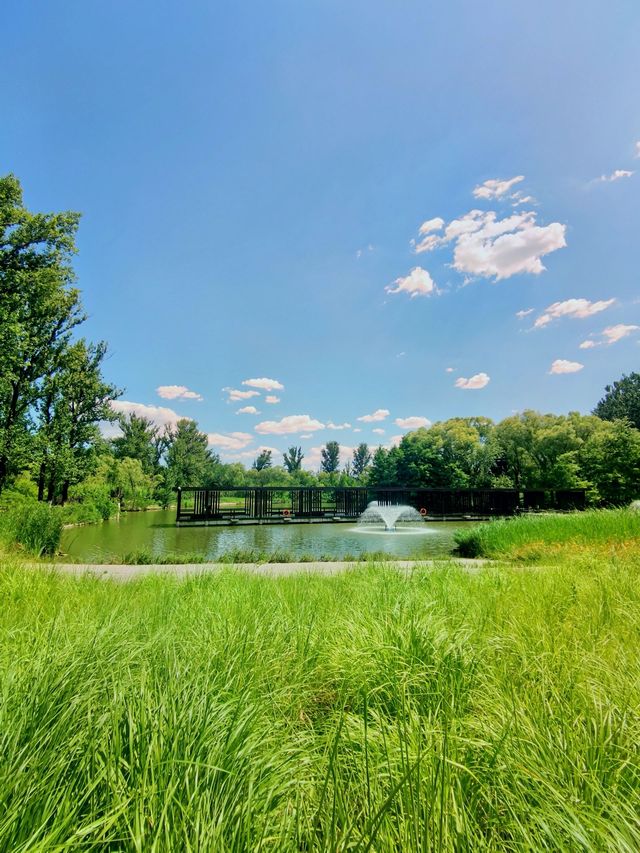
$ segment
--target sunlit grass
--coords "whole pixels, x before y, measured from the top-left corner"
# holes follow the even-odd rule
[[[15,851],[88,850],[597,850],[636,851],[640,845],[640,722],[639,589],[637,561],[585,560],[558,570],[489,568],[473,575],[451,565],[405,574],[369,564],[332,578],[304,575],[272,579],[230,571],[185,579],[153,576],[127,583],[71,578],[6,564],[0,575],[0,849]]]
[[[601,556],[614,555],[640,555],[640,512],[629,509],[599,510],[561,514],[535,514],[515,518],[499,519],[457,531],[455,537],[458,551],[462,556],[473,557],[540,559],[558,558],[563,556],[574,557],[579,554],[597,553]]]

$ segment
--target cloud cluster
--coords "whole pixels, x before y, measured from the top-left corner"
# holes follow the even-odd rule
[[[603,311],[612,306],[617,301],[613,298],[606,300],[601,300],[592,302],[584,298],[573,298],[562,301],[556,302],[547,307],[539,317],[535,320],[533,328],[540,328],[546,326],[554,320],[564,317],[568,317],[574,319],[583,319]]]
[[[258,378],[243,380],[241,384],[248,387],[260,389],[265,391],[284,390],[284,385],[277,380],[264,377],[262,378]]]
[[[386,409],[378,409],[374,412],[357,418],[358,421],[368,423],[381,421],[385,419],[390,415],[390,411]]]
[[[490,381],[489,375],[483,372],[481,372],[470,377],[471,378],[459,377],[455,382],[455,387],[466,390],[478,390],[484,388]]]
[[[212,432],[207,435],[209,446],[218,447],[224,450],[241,450],[253,441],[253,435],[242,432],[234,432],[226,434]]]
[[[536,212],[530,211],[515,213],[500,219],[495,211],[472,210],[459,218],[452,220],[444,229],[444,234],[427,233],[420,242],[414,244],[416,253],[427,252],[449,244],[453,245],[453,257],[452,266],[458,271],[473,276],[487,277],[499,280],[521,273],[540,274],[545,268],[541,259],[546,255],[566,246],[565,234],[566,226],[556,221],[544,226],[537,225]]]
[[[563,359],[555,359],[552,364],[549,371],[550,374],[568,374],[577,372],[584,369],[584,364]]]
[[[405,293],[409,294],[411,298],[422,296],[430,296],[438,293],[436,286],[428,271],[419,266],[411,270],[407,276],[398,278],[394,281],[393,285],[389,285],[385,287],[385,292],[390,294]]]
[[[258,391],[251,390],[245,391],[226,387],[226,388],[221,389],[228,394],[228,402],[235,402],[249,399],[255,397],[260,396]]]
[[[417,416],[412,416],[405,418],[396,418],[394,422],[397,426],[403,429],[416,429],[422,427],[427,427],[431,425],[431,421],[425,417]]]
[[[148,405],[141,403],[123,400],[116,400],[111,402],[111,407],[117,414],[126,416],[134,414],[139,417],[147,418],[159,427],[169,426],[174,427],[179,420],[191,420],[191,418],[187,418],[178,414],[170,408],[160,406]]]
[[[171,400],[175,399],[192,400],[202,401],[203,399],[202,395],[184,386],[178,385],[167,385],[165,386],[158,386],[156,389],[157,394],[162,398]]]
[[[315,419],[311,418],[307,413],[303,415],[292,415],[284,417],[278,421],[264,421],[257,424],[254,430],[260,434],[278,434],[311,433],[325,428],[326,425]]]

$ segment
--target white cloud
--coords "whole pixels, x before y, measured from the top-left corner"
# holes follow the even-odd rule
[[[212,432],[207,435],[209,446],[218,447],[224,450],[240,450],[244,448],[253,441],[253,436],[247,433],[241,432],[233,432],[228,434],[224,434]]]
[[[453,267],[458,271],[472,276],[495,277],[498,281],[520,273],[540,274],[545,268],[540,258],[566,245],[565,234],[566,226],[556,221],[544,226],[537,225],[535,211],[515,212],[501,220],[495,211],[483,211],[475,209],[446,225],[443,237],[430,233],[414,248],[419,254],[453,242]]]
[[[579,346],[580,349],[589,349],[598,346],[598,344],[592,340],[586,340],[582,342],[581,342]]]
[[[520,319],[522,319],[527,316],[531,314],[535,309],[531,308],[529,309],[524,309],[517,312],[516,313],[516,317]]]
[[[190,420],[192,419],[178,414],[171,409],[160,406],[148,405],[141,403],[122,400],[116,400],[111,402],[111,408],[118,414],[126,416],[134,414],[140,417],[144,417],[150,420],[159,427],[169,426],[174,427],[179,420]]]
[[[635,172],[633,171],[618,169],[607,175],[602,174],[597,181],[604,182],[614,182],[619,180],[625,178],[631,177]]]
[[[225,453],[224,456],[227,461],[239,461],[254,460],[262,451],[270,451],[274,457],[278,457],[282,455],[281,451],[276,448],[269,446],[261,445],[247,450],[243,450],[235,453]]]
[[[370,253],[376,250],[374,245],[369,244],[363,249],[358,249],[356,252],[356,258],[359,259],[366,253]]]
[[[378,409],[371,414],[365,415],[357,418],[358,421],[369,423],[370,422],[376,422],[381,421],[385,419],[390,415],[390,411],[386,409]]]
[[[280,402],[280,398],[274,395],[267,395],[265,398],[265,403],[270,404],[276,404]]]
[[[533,328],[540,328],[545,326],[554,320],[563,317],[569,317],[575,319],[582,319],[604,311],[615,303],[615,298],[592,302],[584,298],[575,298],[553,303],[547,307],[541,315],[535,320]]]
[[[509,197],[512,201],[512,206],[516,207],[523,204],[532,204],[536,203],[536,199],[530,195],[525,195],[520,192],[516,192]]]
[[[412,269],[407,276],[398,278],[393,283],[397,286],[389,285],[385,287],[385,292],[392,294],[400,293],[404,292],[409,294],[412,299],[418,296],[429,296],[438,292],[435,284],[430,276],[429,272],[418,266]]]
[[[362,432],[362,429],[360,428],[354,428],[353,431],[354,433],[358,433]]]
[[[467,390],[476,390],[484,388],[490,381],[490,377],[484,372],[476,374],[469,378],[459,377],[455,382],[455,387]]]
[[[552,374],[565,374],[574,373],[582,370],[584,366],[582,363],[561,359],[556,359],[552,364],[549,373]]]
[[[436,217],[422,223],[419,229],[419,233],[422,235],[435,231],[441,230],[444,226],[444,220],[440,217]]]
[[[422,427],[427,427],[431,425],[431,421],[425,417],[417,416],[412,416],[405,418],[396,418],[394,422],[397,426],[403,429],[416,429]]]
[[[284,417],[279,421],[264,421],[256,425],[255,432],[262,434],[280,434],[307,433],[326,428],[324,424],[306,414],[302,415],[292,415]]]
[[[404,435],[395,435],[390,438],[388,443],[387,446],[389,448],[398,446],[404,437]]]
[[[164,399],[178,399],[202,401],[203,397],[198,393],[189,389],[185,386],[173,385],[169,385],[165,386],[158,386],[156,391],[159,396]]]
[[[351,424],[346,422],[341,424],[336,424],[332,422],[328,422],[326,425],[326,429],[338,430],[351,429]]]
[[[251,414],[255,415],[260,413],[255,406],[249,405],[250,406],[245,406],[237,410],[236,414]]]
[[[381,435],[385,434],[386,430],[382,428],[375,428],[371,431],[375,434]]]
[[[303,434],[298,437],[301,439],[310,439],[314,436],[310,433],[306,434]]]
[[[605,328],[600,334],[601,340],[597,341],[589,339],[582,342],[579,346],[580,349],[588,349],[605,345],[611,345],[630,335],[634,332],[640,330],[640,326],[631,324],[618,324]]]
[[[473,191],[473,197],[483,199],[493,199],[500,198],[508,193],[512,186],[524,180],[524,176],[520,175],[507,180],[493,179],[486,180],[483,184],[476,186]]]
[[[640,158],[640,140],[639,140],[635,142],[635,156],[636,158]]]
[[[241,381],[243,385],[253,388],[257,388],[265,391],[284,390],[284,385],[277,380],[264,377],[262,378],[249,379]]]
[[[228,387],[221,389],[229,394],[228,402],[234,402],[249,399],[253,397],[260,396],[259,392],[251,390],[247,391],[229,388]]]
[[[455,372],[455,368],[451,367],[444,368],[446,373],[450,373]]]

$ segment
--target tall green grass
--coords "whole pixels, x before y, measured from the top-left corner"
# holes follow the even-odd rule
[[[640,512],[632,509],[596,510],[563,514],[537,514],[505,519],[500,519],[458,531],[455,536],[458,553],[466,557],[513,557],[544,558],[564,551],[569,554],[596,546],[618,546],[640,544]]]
[[[0,513],[0,538],[6,545],[13,546],[18,545],[30,554],[37,556],[55,554],[59,547],[62,535],[64,520],[61,508],[29,498],[19,498],[2,509]]]
[[[128,583],[73,578],[7,565],[0,572],[0,847],[1,851],[319,851],[638,850],[640,846],[640,687],[638,562],[584,561],[561,569],[490,569],[473,575],[451,565],[404,574],[370,564],[331,578],[308,575],[271,579],[229,571],[190,577],[152,576]]]

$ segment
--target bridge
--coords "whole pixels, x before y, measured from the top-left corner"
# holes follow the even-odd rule
[[[447,489],[393,486],[331,487],[264,487],[205,488],[191,487],[178,489],[176,524],[245,524],[315,522],[321,521],[342,522],[356,520],[372,500],[384,505],[406,504],[415,508],[426,518],[435,520],[484,519],[496,516],[509,516],[528,511],[549,510],[563,511],[585,509],[585,490]]]

